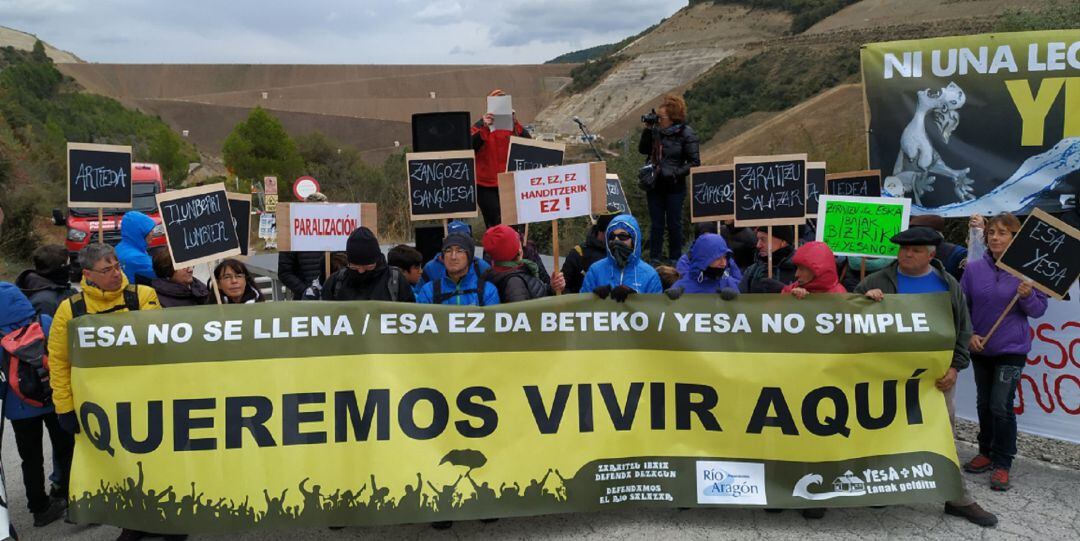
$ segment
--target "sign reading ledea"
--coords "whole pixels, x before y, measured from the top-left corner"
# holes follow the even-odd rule
[[[900,248],[890,241],[890,237],[908,228],[911,200],[902,198],[877,198],[822,195],[820,199],[816,230],[816,240],[827,243],[835,255],[895,258]]]
[[[290,204],[279,204],[277,221],[278,241],[279,251],[305,251],[328,252],[345,250],[347,239],[352,232],[362,225],[368,227],[377,235],[376,205],[372,203],[294,203]]]
[[[559,219],[607,213],[606,167],[603,162],[585,163],[503,173],[498,176],[503,223],[518,224],[550,221]]]

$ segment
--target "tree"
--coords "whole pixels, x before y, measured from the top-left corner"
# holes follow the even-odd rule
[[[303,161],[297,150],[296,146],[277,119],[260,107],[255,107],[246,120],[238,123],[224,141],[222,152],[225,164],[230,171],[241,179],[249,181],[268,175],[275,175],[282,179],[295,179],[303,169]]]

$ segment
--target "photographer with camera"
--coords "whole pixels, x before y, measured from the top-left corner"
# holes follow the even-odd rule
[[[648,156],[647,164],[639,171],[639,186],[646,192],[650,222],[649,252],[651,261],[655,264],[661,260],[665,227],[668,235],[668,263],[680,259],[683,241],[682,226],[683,205],[687,189],[686,180],[691,168],[700,165],[699,142],[693,130],[686,123],[686,104],[682,97],[667,94],[658,110],[641,117],[645,126],[639,145],[639,152]]]

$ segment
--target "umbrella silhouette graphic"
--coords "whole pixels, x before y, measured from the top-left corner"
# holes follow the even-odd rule
[[[467,467],[469,470],[481,467],[486,464],[487,460],[486,456],[481,451],[470,449],[456,449],[450,451],[440,460],[439,464],[448,463],[452,465]]]

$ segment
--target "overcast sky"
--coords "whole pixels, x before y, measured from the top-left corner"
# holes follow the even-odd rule
[[[290,63],[421,64],[540,63],[565,52],[620,40],[640,31],[686,5],[686,0],[354,0],[307,0],[280,2],[269,0],[0,0],[0,24],[30,33],[85,60],[106,63]]]

